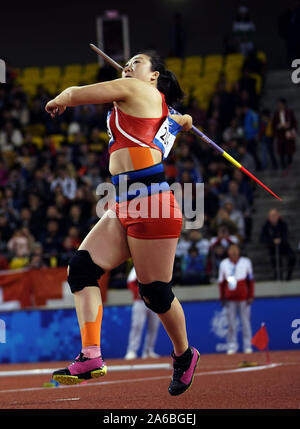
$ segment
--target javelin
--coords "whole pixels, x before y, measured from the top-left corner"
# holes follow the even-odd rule
[[[199,136],[201,140],[211,145],[226,159],[232,164],[236,167],[242,171],[247,175],[253,180],[255,181],[272,195],[276,198],[281,201],[281,198],[279,197],[250,172],[237,161],[230,155],[219,146],[193,125],[192,130]],[[107,55],[101,50],[93,44],[88,45],[100,56],[113,67],[119,71],[123,71],[123,67]],[[181,114],[173,109],[176,114]]]

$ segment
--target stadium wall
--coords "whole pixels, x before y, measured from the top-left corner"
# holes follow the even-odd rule
[[[71,360],[80,350],[80,336],[75,311],[72,307],[68,309],[46,310],[23,310],[0,313],[0,331],[0,363],[40,362],[44,361]],[[270,339],[269,350],[300,350],[300,296],[296,297],[264,298],[256,299],[252,306],[252,326],[254,334],[260,327],[263,321],[266,325]],[[183,302],[183,306],[186,316],[190,343],[198,347],[201,353],[226,352],[226,341],[227,325],[225,311],[217,300],[205,301]],[[102,327],[101,347],[105,359],[125,357],[130,326],[131,306],[127,305],[114,306],[105,306]],[[172,349],[171,343],[161,325],[155,351],[161,355],[169,355]],[[240,348],[241,346],[241,328],[239,323],[238,329]]]

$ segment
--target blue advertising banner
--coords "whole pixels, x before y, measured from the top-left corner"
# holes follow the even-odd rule
[[[80,334],[75,309],[61,309],[59,310],[35,310],[8,312],[0,313],[0,363],[32,362],[66,360],[71,360],[81,351]],[[260,327],[262,322],[265,322],[270,339],[269,350],[293,350],[300,349],[300,297],[286,298],[261,298],[254,301],[251,310],[251,320],[253,335]],[[223,309],[218,301],[186,302],[182,304],[185,312],[188,333],[190,344],[196,346],[201,353],[213,353],[226,351],[227,320],[225,307]],[[104,316],[102,324],[101,347],[104,359],[115,358],[122,358],[126,353],[131,317],[131,306],[104,307]],[[160,327],[155,350],[159,355],[169,355],[172,350],[172,345],[162,326]],[[242,352],[242,338],[240,322],[238,322],[239,344]]]

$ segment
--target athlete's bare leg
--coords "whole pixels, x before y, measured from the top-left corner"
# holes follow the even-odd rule
[[[128,236],[128,243],[137,275],[138,280],[142,283],[147,284],[155,281],[170,282],[172,278],[173,266],[178,238],[166,239],[160,239],[148,240],[138,239]],[[175,354],[180,355],[186,351],[188,347],[188,342],[186,330],[185,316],[181,305],[176,296],[169,310],[165,313],[158,315],[173,344]]]

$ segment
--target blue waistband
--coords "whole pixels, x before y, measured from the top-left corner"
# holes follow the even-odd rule
[[[119,175],[112,176],[111,180],[116,189],[116,201],[119,202],[133,200],[131,199],[144,197],[170,190],[170,187],[164,175],[164,167],[162,161],[161,163],[142,169],[122,173]],[[122,184],[124,187],[126,183],[126,190],[122,189]],[[136,185],[140,182],[140,186]]]

